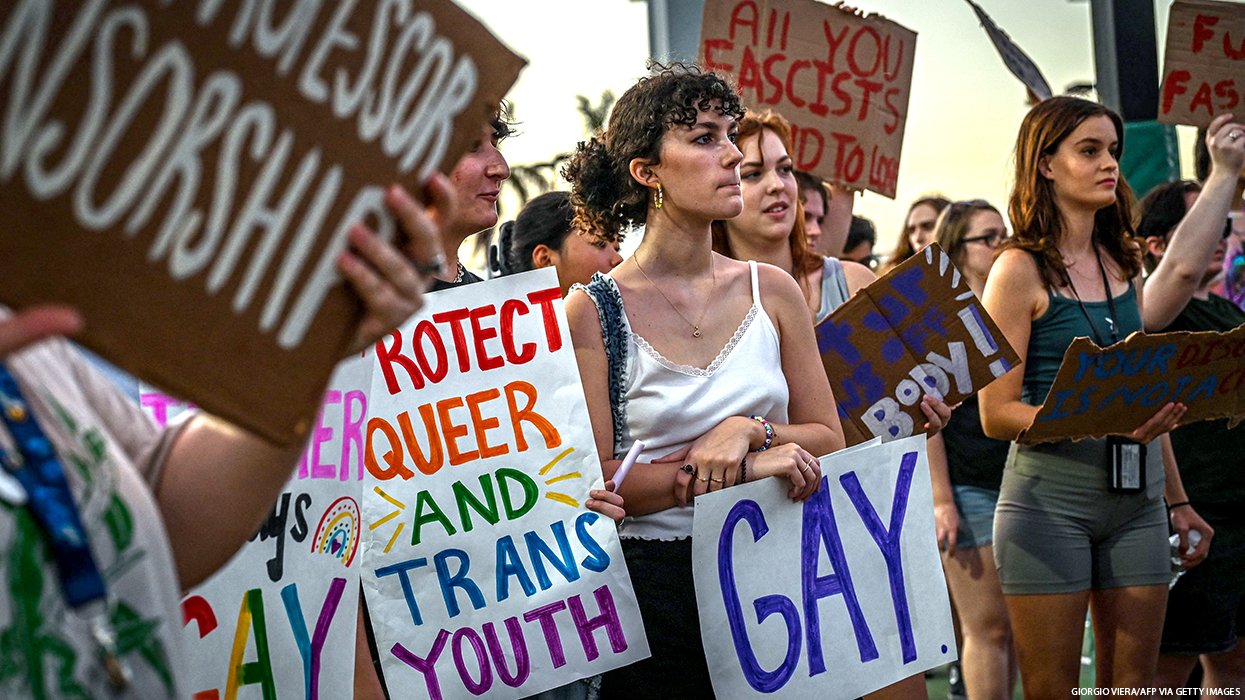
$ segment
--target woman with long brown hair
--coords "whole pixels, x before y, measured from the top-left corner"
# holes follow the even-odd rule
[[[1153,682],[1169,576],[1168,525],[1184,536],[1191,527],[1205,528],[1191,508],[1164,509],[1163,496],[1172,504],[1187,502],[1166,435],[1184,414],[1184,406],[1168,402],[1139,428],[1111,438],[1014,446],[1005,469],[995,521],[994,552],[1014,634],[1026,698],[1064,697],[1079,683],[1080,645],[1087,606],[1092,611],[1098,687],[1149,687]],[[1140,249],[1130,238],[1132,193],[1120,172],[1118,160],[1124,144],[1121,117],[1101,105],[1077,98],[1055,96],[1036,105],[1022,121],[1015,151],[1016,175],[1008,211],[1016,232],[994,265],[985,287],[984,304],[1024,363],[984,389],[980,396],[984,429],[993,438],[1014,440],[1031,424],[1052,383],[1066,348],[1075,336],[1087,336],[1106,347],[1141,329]],[[1137,461],[1112,463],[1112,456],[1127,452],[1140,457]]]
[[[929,195],[915,200],[910,206],[905,215],[904,226],[894,248],[883,264],[880,274],[884,274],[900,264],[934,240],[934,234],[937,218],[950,203],[949,199],[940,195]]]

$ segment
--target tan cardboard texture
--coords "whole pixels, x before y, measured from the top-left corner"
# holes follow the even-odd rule
[[[792,157],[797,168],[810,171],[832,182],[859,189],[867,189],[891,198],[895,196],[903,136],[908,108],[917,34],[877,15],[859,15],[812,0],[706,0],[700,42],[700,61],[705,68],[732,75],[749,110],[774,109],[794,124]]]
[[[1186,124],[1207,127],[1215,115],[1234,111],[1238,116],[1245,111],[1245,3],[1207,0],[1178,0],[1172,4],[1169,20],[1158,115],[1159,121],[1172,124]]]
[[[1184,332],[1148,335],[1136,333],[1104,350],[1085,337],[1075,339],[1068,348],[1051,389],[1032,425],[1020,435],[1017,441],[1025,444],[1127,433],[1141,426],[1168,402],[1180,402],[1189,407],[1180,424],[1230,417],[1235,423],[1245,416],[1245,326],[1228,332]]]
[[[293,443],[307,433],[333,365],[343,356],[360,309],[334,268],[351,222],[365,220],[386,238],[400,235],[382,203],[384,187],[398,181],[413,189],[433,170],[450,168],[473,141],[524,63],[449,0],[425,0],[415,3],[142,2],[19,0],[0,8],[0,45],[14,48],[0,63],[0,189],[7,215],[0,229],[0,301],[16,308],[40,302],[65,302],[81,310],[87,322],[79,340],[123,368],[279,444]]]
[[[876,436],[888,441],[919,433],[927,420],[918,403],[926,393],[942,397],[949,406],[960,402],[1019,364],[1020,360],[945,253],[933,243],[878,280],[863,289],[815,328],[823,363],[833,389],[848,445],[857,444]]]

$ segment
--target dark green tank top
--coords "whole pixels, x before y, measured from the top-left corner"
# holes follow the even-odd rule
[[[1090,326],[1076,299],[1057,295],[1052,291],[1048,292],[1049,304],[1047,311],[1032,323],[1021,399],[1029,405],[1042,405],[1058,371],[1066,350],[1075,337],[1088,337],[1100,345],[1112,345],[1111,322],[1115,324],[1119,340],[1123,340],[1131,333],[1143,329],[1134,286],[1130,283],[1127,290],[1113,299],[1119,318],[1108,321],[1111,315],[1110,304],[1106,301],[1083,301],[1086,312],[1093,321],[1096,332]]]

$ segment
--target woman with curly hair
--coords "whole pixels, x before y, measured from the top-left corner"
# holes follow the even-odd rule
[[[1162,496],[1172,505],[1187,501],[1166,435],[1185,413],[1185,406],[1169,402],[1137,429],[1108,438],[1014,446],[1004,471],[994,529],[994,552],[1013,630],[1026,698],[1065,697],[1079,682],[1080,646],[1087,605],[1093,617],[1098,687],[1147,687],[1153,684],[1169,576],[1168,524]],[[1006,243],[987,280],[983,303],[1024,363],[980,392],[984,431],[993,438],[1014,440],[1030,425],[1047,395],[1066,349],[1074,337],[1086,335],[1105,347],[1141,330],[1140,249],[1130,238],[1132,194],[1119,169],[1124,133],[1120,117],[1108,108],[1079,98],[1055,97],[1037,104],[1021,123],[1015,151],[1016,175],[1008,210],[1016,235]],[[1190,507],[1170,510],[1170,524],[1184,540],[1190,527],[1206,532],[1205,524]],[[1189,562],[1203,559],[1208,542],[1204,541]],[[1133,454],[1133,461],[1113,462],[1121,454]]]
[[[744,115],[737,93],[724,78],[686,66],[665,67],[631,87],[616,104],[604,133],[580,146],[565,170],[580,226],[615,241],[626,227],[645,225],[643,240],[633,256],[610,272],[571,292],[566,306],[589,411],[607,479],[635,440],[646,446],[621,490],[629,507],[619,532],[652,652],[651,658],[604,675],[604,697],[713,697],[699,627],[691,565],[692,504],[697,496],[761,478],[783,478],[792,499],[808,498],[821,483],[817,456],[833,452],[845,444],[831,391],[818,355],[812,326],[800,288],[786,272],[768,266],[738,262],[712,252],[711,222],[738,216],[742,208],[738,169],[742,156],[735,144],[736,121]]]

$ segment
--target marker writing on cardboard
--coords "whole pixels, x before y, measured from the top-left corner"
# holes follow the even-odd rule
[[[614,486],[612,491],[617,493],[627,475],[645,446],[644,442],[637,440],[633,444],[620,465],[613,478]]]

